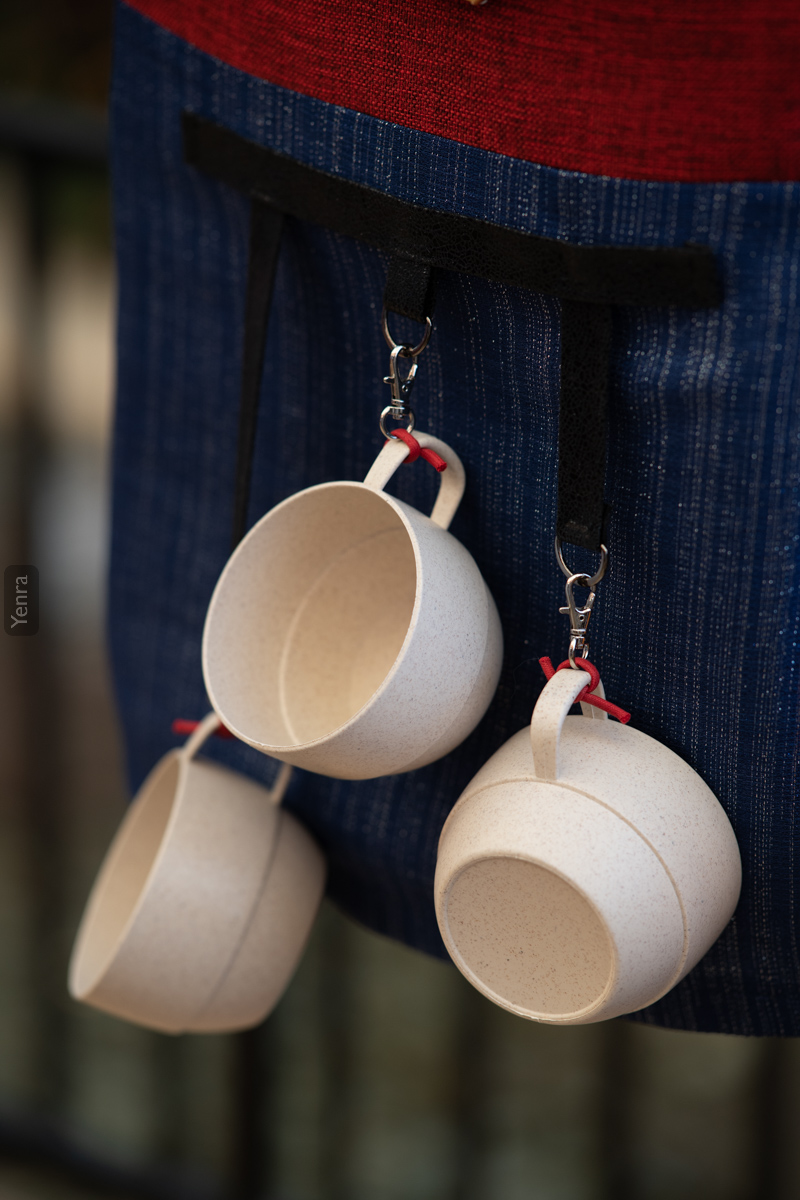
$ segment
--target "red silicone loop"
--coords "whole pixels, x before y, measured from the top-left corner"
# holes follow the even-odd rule
[[[444,472],[447,468],[447,464],[445,460],[434,451],[428,448],[421,449],[421,457],[428,462],[440,473]]]
[[[586,659],[576,659],[576,664],[588,673],[590,677],[590,681],[576,697],[576,702],[586,703],[602,710],[613,716],[623,724],[627,724],[630,720],[630,713],[604,698],[599,697],[592,694],[600,680],[599,672],[595,666]],[[555,670],[549,657],[542,657],[538,660],[548,681],[553,677],[557,670],[572,669],[572,665],[568,659],[563,662]]]
[[[588,692],[593,692],[600,681],[600,675],[598,670],[594,664],[590,663],[588,659],[576,658],[574,663],[590,674],[590,682],[587,686]],[[572,669],[572,664],[568,659],[560,664],[557,670]]]
[[[408,456],[404,461],[405,464],[410,464],[417,460],[421,455],[422,449],[416,438],[408,430],[398,429],[393,432],[395,438],[405,443],[409,450]]]
[[[443,458],[430,448],[423,448],[415,437],[408,430],[399,429],[394,432],[395,438],[404,442],[410,451],[404,462],[404,466],[412,463],[421,457],[436,469],[440,473],[447,469],[447,463]]]

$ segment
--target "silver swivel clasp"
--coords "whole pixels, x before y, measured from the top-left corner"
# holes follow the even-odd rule
[[[389,374],[382,380],[391,388],[391,403],[383,411],[395,421],[409,420],[413,423],[409,432],[413,429],[414,415],[408,404],[409,399],[418,367],[418,357],[408,354],[406,346],[396,345],[392,350],[390,356]],[[405,377],[402,377],[398,365],[398,358],[411,358],[411,365]]]
[[[412,433],[415,427],[415,415],[408,402],[417,372],[419,356],[426,347],[431,336],[432,326],[430,318],[426,318],[426,327],[420,342],[415,346],[395,342],[389,332],[386,308],[382,315],[382,330],[390,350],[389,374],[384,379],[384,383],[389,385],[391,392],[391,401],[382,411],[380,417],[380,427],[384,437],[391,439],[395,436],[386,424],[388,418],[398,422],[406,422],[407,432]],[[399,359],[409,359],[411,364],[404,377],[400,372]]]
[[[580,669],[575,662],[576,658],[587,658],[589,653],[588,628],[596,597],[595,588],[606,572],[609,558],[607,548],[601,544],[601,562],[597,572],[592,576],[582,573],[571,572],[562,555],[560,538],[556,537],[555,542],[556,555],[560,566],[567,578],[565,588],[567,604],[559,609],[560,613],[568,616],[570,623],[570,638],[568,656],[571,666],[576,669]],[[575,588],[588,589],[588,595],[582,605],[578,604],[575,595]]]
[[[591,585],[590,578],[584,574],[577,573],[568,577],[566,585],[567,605],[560,608],[559,613],[569,616],[570,626],[569,662],[572,666],[576,657],[587,658],[589,653],[588,628],[596,595]],[[575,587],[588,588],[589,594],[583,606],[578,607],[574,594]]]

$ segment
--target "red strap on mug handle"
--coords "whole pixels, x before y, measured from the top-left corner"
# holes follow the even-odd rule
[[[587,659],[576,658],[576,665],[588,672],[590,677],[590,682],[578,695],[576,702],[587,703],[604,711],[616,718],[623,724],[628,724],[632,715],[606,699],[591,694],[598,684],[600,679],[599,672],[594,664],[590,663]],[[557,670],[572,669],[570,661],[566,660],[560,664],[558,668],[554,668],[549,657],[543,657],[538,660],[549,682]]]
[[[447,462],[434,451],[429,448],[423,448],[414,436],[408,431],[398,428],[394,433],[394,437],[404,442],[409,447],[409,454],[405,461],[406,465],[412,463],[421,457],[428,462],[440,473],[447,469]]]

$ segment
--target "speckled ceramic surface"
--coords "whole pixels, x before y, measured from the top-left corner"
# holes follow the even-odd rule
[[[583,717],[566,715],[588,678],[584,672],[560,671],[548,682],[534,710],[531,726],[509,739],[472,780],[448,818],[441,835],[435,881],[436,914],[447,949],[464,975],[495,1003],[527,1018],[561,1024],[591,1023],[643,1008],[668,991],[694,966],[722,932],[737,903],[741,881],[740,857],[733,831],[721,806],[700,777],[677,755],[647,735],[607,719],[605,713],[584,705]]]
[[[428,434],[416,434],[420,443],[437,451],[448,463],[430,519],[382,490],[409,452],[402,441],[387,442],[363,483],[347,482],[324,484],[293,495],[262,518],[233,553],[218,582],[209,607],[203,638],[203,670],[209,697],[224,724],[246,743],[283,761],[338,778],[364,779],[412,770],[440,758],[464,740],[483,715],[495,692],[502,660],[502,634],[495,604],[471,555],[446,531],[464,492],[464,469],[453,449]]]
[[[124,1019],[165,1032],[226,1031],[252,1026],[264,1018],[281,996],[300,958],[322,896],[326,868],[320,850],[298,821],[279,807],[289,768],[284,768],[272,793],[245,777],[193,756],[219,721],[211,713],[183,749],[166,755],[151,772],[127,813],[99,872],[78,933],[69,969],[69,991],[76,998]]]

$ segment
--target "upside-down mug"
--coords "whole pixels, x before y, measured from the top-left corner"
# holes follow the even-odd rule
[[[325,877],[324,857],[301,823],[279,806],[292,768],[283,766],[271,792],[244,776],[194,755],[220,723],[213,712],[203,721],[185,746],[164,756],[146,779],[126,814],[103,863],[83,915],[69,967],[69,990],[75,998],[127,1020],[164,1032],[221,1032],[250,1027],[261,1021],[278,1002],[300,959],[322,896]]]
[[[447,530],[464,492],[464,469],[454,450],[430,435],[417,434],[419,445],[433,449],[448,462],[430,518],[382,490],[410,451],[401,440],[388,440],[363,482],[328,482],[293,495],[266,514],[240,543],[221,574],[209,606],[203,637],[203,671],[209,697],[222,722],[242,741],[282,761],[337,778],[362,779],[409,771],[444,756],[468,736],[485,712],[497,687],[502,658],[502,633],[495,603],[472,556]]]
[[[474,777],[448,817],[441,834],[435,880],[436,917],[449,954],[467,979],[496,1004],[526,1018],[564,1025],[597,1022],[648,1006],[677,984],[710,948],[732,915],[741,889],[741,863],[735,836],[723,808],[698,774],[671,750],[638,730],[608,720],[605,713],[584,706],[584,716],[566,715],[586,683],[585,671],[560,670],[548,681],[535,708],[531,725],[507,741]]]

